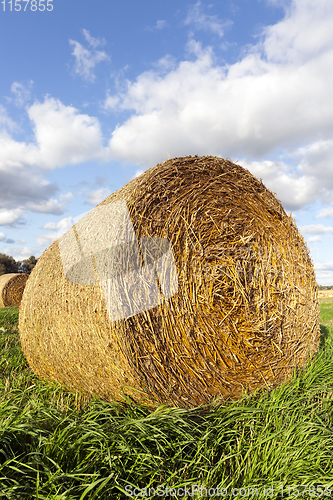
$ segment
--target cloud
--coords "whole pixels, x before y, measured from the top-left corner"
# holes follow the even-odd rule
[[[177,156],[213,154],[225,158],[234,158],[249,165],[255,161],[259,164],[270,155],[277,158],[262,174],[263,180],[292,211],[320,199],[326,203],[333,203],[333,67],[331,63],[333,56],[333,4],[328,0],[293,0],[286,9],[284,19],[264,29],[256,44],[248,48],[239,61],[233,64],[218,64],[211,46],[204,47],[193,39],[188,42],[187,49],[192,56],[179,62],[166,71],[158,67],[142,73],[134,80],[127,80],[125,88],[106,99],[105,107],[114,110],[131,112],[130,117],[114,129],[109,142],[110,152],[114,157],[148,167],[165,160],[166,151],[173,157]],[[202,16],[201,4],[196,3],[189,15],[192,23],[213,20]]]
[[[321,237],[319,236],[311,236],[313,237],[309,237],[306,241],[307,243],[311,243],[315,242],[322,241]]]
[[[62,219],[58,222],[48,222],[43,225],[43,229],[49,230],[53,232],[42,235],[37,235],[37,244],[43,247],[48,246],[66,232],[76,223],[88,213],[90,212],[88,211],[81,213],[76,217],[70,216]]]
[[[43,225],[43,229],[51,230],[53,232],[42,235],[37,235],[36,241],[38,245],[43,247],[48,246],[56,240],[63,234],[71,228],[75,222],[73,217],[70,216],[63,219],[56,223],[54,222],[49,222]]]
[[[31,88],[33,84],[33,83],[32,79],[26,86],[21,83],[17,82],[14,82],[11,87],[11,92],[15,95],[14,102],[17,107],[23,107],[30,99],[31,92]]]
[[[37,235],[37,244],[43,247],[48,246],[69,230],[75,223],[86,215],[90,211],[87,211],[82,213],[75,217],[71,216],[62,219],[58,222],[48,222],[43,225],[43,229],[49,230],[53,232],[42,235]]]
[[[325,270],[329,271],[333,271],[333,261],[327,261],[329,262],[324,262],[318,263],[314,265],[315,269],[319,271],[325,271]]]
[[[83,203],[89,205],[96,206],[97,205],[106,199],[111,193],[109,189],[107,188],[103,188],[89,192],[87,200]]]
[[[59,196],[60,201],[66,202],[70,202],[73,201],[73,194],[70,192],[66,193],[64,193]]]
[[[44,203],[58,191],[57,185],[47,181],[38,173],[32,167],[24,169],[19,167],[10,169],[10,163],[6,168],[0,169],[0,211],[14,214],[22,214],[28,203]],[[15,215],[15,221],[21,217]],[[0,214],[0,225],[3,223]],[[17,208],[19,205],[20,209]]]
[[[17,219],[15,210],[19,207],[21,215],[24,209],[29,209],[36,212],[58,214],[63,213],[68,202],[72,201],[73,197],[72,193],[63,193],[57,201],[56,195],[59,190],[58,184],[49,182],[45,177],[47,173],[55,168],[60,168],[70,164],[79,164],[93,159],[102,160],[108,158],[108,149],[103,147],[103,139],[100,124],[96,118],[80,113],[75,107],[63,105],[60,101],[47,96],[43,102],[36,102],[26,109],[31,122],[35,138],[31,142],[17,141],[5,130],[0,131],[0,209],[7,211],[5,219],[0,215],[0,224],[14,224]]]
[[[16,123],[9,117],[5,108],[1,105],[0,106],[0,132],[1,130],[4,134],[6,130],[10,131],[14,131],[18,129],[18,127]]]
[[[71,106],[66,106],[60,101],[47,96],[42,103],[37,101],[27,109],[34,131],[35,141],[29,143],[16,141],[4,130],[0,135],[0,171],[15,169],[32,166],[44,169],[51,169],[69,164],[78,164],[93,159],[100,158],[105,154],[102,143],[103,139],[99,122],[96,118],[81,113],[75,108]]]
[[[330,0],[293,0],[289,5],[285,6],[286,10],[286,16],[283,21],[271,26],[265,27],[264,32],[265,36],[264,49],[267,59],[277,63],[288,63],[300,65],[321,56],[326,54],[332,50],[332,32],[331,28],[333,7]]]
[[[93,38],[90,34],[88,30],[83,29],[83,33],[90,46],[92,46],[93,50],[90,50],[84,47],[79,42],[70,39],[69,42],[74,48],[72,54],[75,58],[74,72],[85,79],[85,80],[93,82],[96,78],[93,72],[96,65],[103,61],[110,60],[110,57],[103,51],[95,50],[99,45],[104,45],[105,41],[99,39]]]
[[[106,43],[105,39],[95,38],[91,36],[89,31],[85,29],[82,30],[84,36],[89,44],[90,45],[95,48],[101,45],[105,45]]]
[[[143,172],[144,174],[144,170],[140,169],[141,170],[137,170],[133,178],[133,179],[140,176]]]
[[[50,199],[37,202],[31,201],[26,202],[26,208],[32,212],[49,214],[58,215],[62,215],[67,207],[67,202],[73,201],[73,197],[72,193],[68,193],[59,195],[60,202],[55,199]]]
[[[44,202],[37,203],[33,202],[29,202],[26,204],[26,208],[31,211],[33,212],[49,214],[59,215],[63,214],[66,207],[66,205],[64,204],[59,203],[57,199],[51,199]]]
[[[328,207],[323,209],[322,209],[317,213],[316,218],[326,218],[333,217],[333,207]]]
[[[58,233],[48,233],[50,234],[42,235],[37,235],[37,236],[36,240],[38,245],[45,248],[46,247],[47,247],[55,241],[57,240],[59,236]]]
[[[163,29],[166,25],[167,24],[165,20],[157,20],[156,25],[156,29],[159,30]]]
[[[202,30],[210,32],[219,36],[220,37],[224,36],[224,29],[232,24],[232,21],[223,22],[219,20],[217,15],[210,15],[204,14],[201,2],[199,1],[192,6],[191,6],[189,10],[186,18],[183,24],[193,26],[196,31]]]
[[[157,21],[154,27],[147,27],[146,26],[145,31],[159,31],[163,29],[167,26],[167,24],[166,20],[157,20]]]
[[[333,236],[333,227],[329,226],[325,226],[322,224],[316,224],[312,225],[308,225],[302,226],[299,229],[302,234],[316,234],[314,235],[323,234],[332,234]]]
[[[56,223],[54,222],[49,222],[43,225],[43,229],[54,230],[67,231],[74,223],[74,218],[71,216],[68,217],[63,219]]]
[[[16,262],[21,261],[22,261],[28,258],[32,255],[36,255],[34,256],[38,257],[36,250],[30,247],[25,247],[21,248],[20,247],[16,247],[12,248],[5,248],[3,253],[12,255]]]
[[[314,175],[304,175],[300,166],[293,172],[290,166],[282,161],[273,161],[267,160],[259,162],[257,161],[249,161],[242,159],[240,164],[258,178],[263,178],[266,186],[273,192],[277,194],[282,204],[287,211],[297,210],[305,206],[316,202],[320,192],[320,184]]]
[[[8,238],[7,237],[3,232],[0,232],[0,242],[3,242],[9,244],[14,244],[15,242],[15,240]],[[18,240],[18,242],[22,242],[25,243],[25,241],[23,240]]]
[[[58,100],[47,97],[43,103],[37,102],[31,106],[28,111],[29,116],[34,125],[35,136],[38,147],[39,163],[48,168],[53,168],[57,166],[62,166],[66,164],[78,164],[96,158],[100,158],[103,150],[102,141],[102,135],[100,125],[97,119],[86,114],[79,113],[77,109],[71,106],[66,106]]]
[[[9,227],[14,225],[15,224],[22,224],[25,222],[23,222],[26,217],[23,213],[23,210],[19,208],[10,210],[0,208],[0,227],[1,225]]]
[[[327,261],[325,262],[314,263],[315,274],[316,273],[317,282],[323,285],[329,285],[331,286],[333,282],[333,261]]]

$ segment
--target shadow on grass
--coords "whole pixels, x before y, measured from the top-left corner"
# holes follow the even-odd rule
[[[321,349],[325,347],[326,340],[328,339],[329,333],[329,328],[321,324],[320,325],[320,338],[319,349]]]

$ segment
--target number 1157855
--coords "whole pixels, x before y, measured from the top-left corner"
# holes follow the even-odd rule
[[[28,10],[35,11],[53,11],[53,0],[2,0],[1,3],[3,6],[3,11],[6,11],[6,3],[7,5],[7,10],[11,11],[15,10],[18,11],[22,10],[24,11]]]

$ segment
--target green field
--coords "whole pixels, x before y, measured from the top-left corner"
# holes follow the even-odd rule
[[[66,499],[191,498],[182,488],[186,486],[194,498],[232,498],[275,499],[329,497],[333,495],[333,300],[328,299],[321,302],[321,345],[315,360],[289,382],[271,391],[242,398],[237,402],[206,411],[174,409],[163,407],[152,413],[145,407],[128,403],[110,404],[97,399],[91,400],[40,380],[30,370],[21,351],[17,330],[18,308],[0,309],[0,498],[17,499]],[[174,488],[167,497],[167,488]]]

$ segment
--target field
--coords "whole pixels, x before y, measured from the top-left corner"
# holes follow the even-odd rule
[[[320,299],[333,298],[333,290],[319,290],[318,294]]]
[[[175,498],[224,498],[227,494],[232,498],[275,499],[329,497],[333,494],[333,298],[321,299],[321,345],[315,360],[299,373],[295,373],[292,381],[274,389],[266,390],[219,407],[190,410],[161,407],[151,414],[146,407],[136,405],[129,401],[113,404],[65,391],[61,387],[39,380],[28,367],[19,344],[17,326],[18,308],[0,309],[0,499],[35,499],[72,500],[76,499]]]

